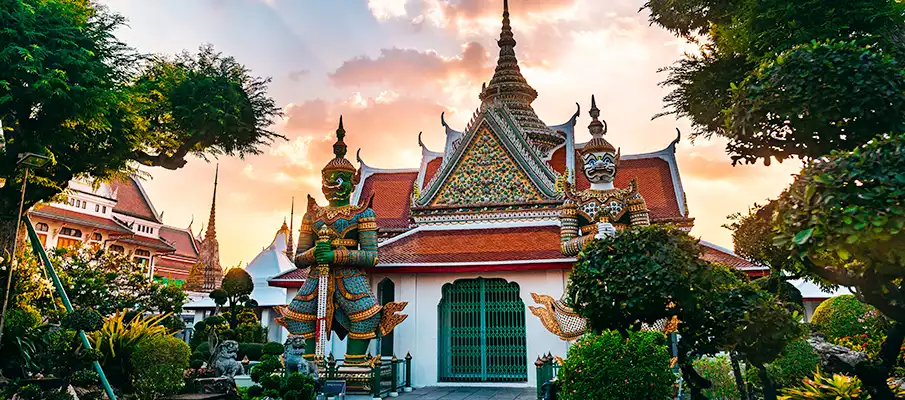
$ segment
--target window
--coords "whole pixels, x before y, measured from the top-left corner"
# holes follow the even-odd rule
[[[106,206],[102,206],[102,213],[106,213]]]
[[[49,227],[46,223],[40,222],[37,225],[36,223],[35,229],[39,232],[47,232],[49,231]]]
[[[102,241],[103,239],[102,234],[97,232],[95,232],[94,234],[93,232],[92,239],[94,241]]]
[[[153,228],[149,228],[149,233],[153,234],[154,233],[154,229]]]
[[[87,205],[87,202],[84,202],[83,200],[82,205],[82,209],[86,209]]]
[[[137,249],[134,253],[133,260],[142,265],[147,266],[150,261],[150,252],[146,250],[141,249]]]
[[[111,251],[122,254],[123,252],[124,254],[124,249],[122,246],[118,245],[111,245],[110,247],[110,251]]]
[[[95,204],[95,212],[99,212],[100,210],[100,206],[99,204]]]
[[[60,235],[70,236],[73,237],[80,238],[82,237],[82,233],[80,230],[71,228],[62,228],[60,231]]]

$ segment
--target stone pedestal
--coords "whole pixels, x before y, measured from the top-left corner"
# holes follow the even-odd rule
[[[226,399],[238,399],[236,382],[232,378],[222,377],[216,377],[214,378],[198,378],[193,381],[195,388],[195,392],[199,394],[218,395],[225,396],[219,398]]]

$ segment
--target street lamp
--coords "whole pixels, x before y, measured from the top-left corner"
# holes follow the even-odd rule
[[[24,168],[24,176],[22,181],[20,203],[16,221],[13,248],[10,261],[10,270],[8,275],[7,284],[2,309],[0,312],[0,341],[1,343],[6,320],[9,295],[17,263],[16,257],[17,253],[16,248],[18,244],[18,234],[19,234],[24,205],[24,200],[28,177],[31,169],[42,169],[50,163],[52,158],[34,153],[22,153],[18,155],[17,167]]]

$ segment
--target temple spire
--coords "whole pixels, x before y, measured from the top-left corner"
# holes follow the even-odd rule
[[[508,0],[503,1],[502,26],[498,42],[499,50],[499,55],[493,76],[489,83],[482,87],[479,98],[484,106],[504,104],[519,125],[520,130],[543,155],[565,142],[565,137],[553,131],[544,123],[539,118],[531,105],[538,95],[537,91],[531,87],[521,73],[515,51],[516,42],[511,25]]]
[[[214,184],[213,195],[207,230],[205,233],[205,241],[210,237],[212,238],[216,238],[215,221],[215,215],[216,195],[218,182],[219,168],[219,164],[217,164],[215,172],[215,177]]]
[[[294,255],[295,251],[294,244],[293,232],[294,220],[294,196],[291,200],[290,222],[289,229],[289,233],[287,241],[287,256],[291,259],[289,260],[294,260]]]

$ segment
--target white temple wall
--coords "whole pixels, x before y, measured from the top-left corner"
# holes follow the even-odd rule
[[[469,273],[429,274],[393,274],[387,275],[376,273],[371,276],[372,290],[376,292],[377,284],[385,278],[389,278],[395,283],[395,302],[405,301],[409,303],[404,312],[410,316],[395,329],[395,338],[394,349],[397,356],[402,359],[407,352],[411,352],[413,367],[412,378],[414,387],[438,385],[438,341],[439,332],[438,319],[438,306],[442,296],[442,286],[458,279],[491,278],[500,278],[519,284],[519,294],[525,306],[525,314],[527,345],[526,364],[529,379],[524,383],[512,383],[511,386],[524,386],[533,387],[536,383],[536,370],[534,362],[538,356],[550,352],[554,355],[565,357],[568,344],[546,330],[538,318],[532,314],[526,306],[537,306],[531,297],[532,292],[549,295],[557,299],[564,293],[568,272],[563,270],[547,270],[541,271]],[[475,383],[439,383],[441,385],[481,386]],[[493,386],[501,386],[496,382]]]

